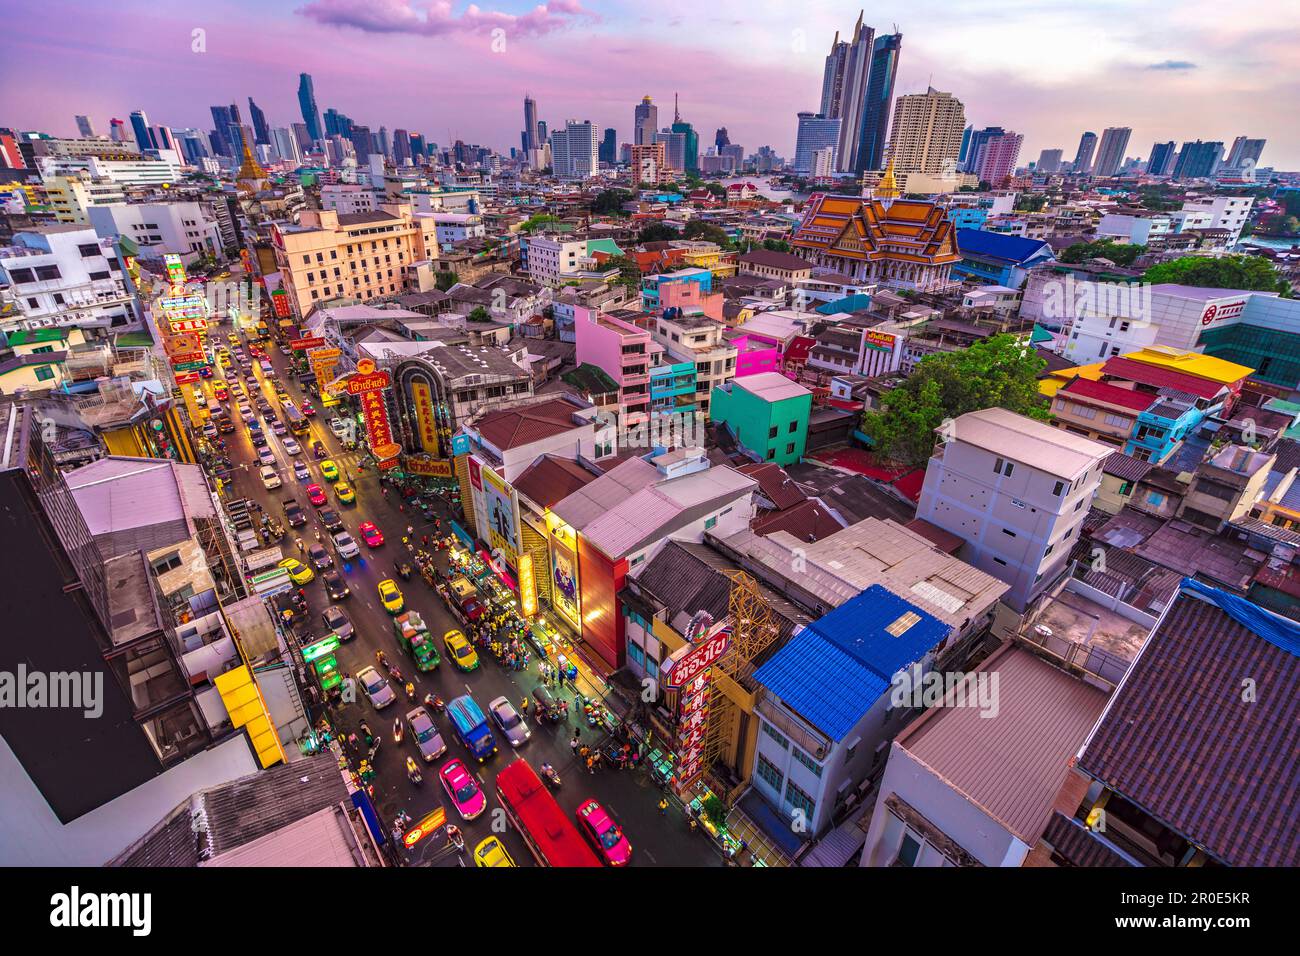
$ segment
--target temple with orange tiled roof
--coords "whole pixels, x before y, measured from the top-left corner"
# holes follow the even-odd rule
[[[901,199],[890,166],[870,197],[815,194],[808,200],[804,218],[791,240],[792,249],[819,268],[831,270],[854,280],[876,282],[883,286],[921,291],[938,291],[954,284],[950,274],[953,265],[960,261],[953,225],[942,208],[929,201]]]

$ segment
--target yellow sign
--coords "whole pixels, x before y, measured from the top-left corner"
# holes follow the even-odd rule
[[[417,380],[411,383],[411,394],[418,422],[420,443],[426,453],[436,458],[440,456],[440,446],[434,413],[431,389],[427,382]]]
[[[530,617],[537,613],[537,597],[536,584],[532,556],[528,554],[524,554],[519,557],[518,568],[518,580],[522,614],[526,617]]]
[[[315,348],[307,352],[308,359],[323,399],[327,393],[325,388],[332,380],[341,355],[341,350],[337,348]]]
[[[270,717],[259,687],[247,665],[243,665],[220,675],[214,679],[214,683],[231,719],[232,726],[245,728],[262,767],[265,768],[285,760],[285,756],[279,740],[277,731]]]

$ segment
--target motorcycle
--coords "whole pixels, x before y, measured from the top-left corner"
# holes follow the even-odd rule
[[[375,650],[375,656],[376,662],[387,669],[390,667],[389,663],[383,650]]]
[[[446,705],[442,698],[435,694],[430,693],[426,695],[423,702],[425,707],[429,709],[434,713],[440,714],[445,711]]]
[[[542,766],[542,774],[549,784],[557,789],[561,786],[561,779],[557,771],[547,763]]]
[[[449,844],[455,848],[458,853],[464,853],[466,844],[460,829],[449,823],[446,827],[446,832]]]
[[[399,668],[385,661],[385,666],[391,679],[396,680],[400,685],[405,683],[403,675]]]
[[[406,759],[406,769],[408,778],[412,783],[417,785],[421,784],[423,779],[418,766],[412,757],[408,756]]]
[[[405,686],[405,690],[408,702],[413,704],[417,701],[416,694],[416,690],[415,685],[411,682],[407,682]]]
[[[400,718],[394,720],[393,731],[394,744],[400,744],[404,735],[404,726]]]

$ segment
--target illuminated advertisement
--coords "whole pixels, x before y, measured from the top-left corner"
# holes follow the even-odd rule
[[[338,348],[315,348],[308,351],[307,357],[318,386],[324,396],[324,387],[332,381],[341,353]]]
[[[537,613],[537,590],[532,555],[524,554],[519,556],[518,569],[519,573],[518,579],[521,612],[526,617],[531,617]]]
[[[552,587],[552,606],[561,613],[574,628],[581,627],[580,616],[578,567],[574,551],[553,534],[550,547]]]
[[[325,339],[320,337],[307,337],[293,340],[289,343],[291,349],[296,350],[303,350],[314,349],[325,345]]]
[[[290,317],[291,313],[291,309],[288,296],[284,289],[276,289],[271,293],[270,298],[274,313],[276,317],[282,319]]]
[[[443,478],[449,478],[453,477],[452,463],[446,459],[439,459],[426,455],[408,455],[405,460],[404,469],[413,476]]]
[[[440,446],[434,413],[432,392],[428,383],[421,380],[414,380],[410,384],[411,399],[416,415],[420,442],[423,450],[433,457],[440,456]]]
[[[517,568],[519,549],[517,542],[516,521],[513,490],[489,468],[482,468],[481,526],[487,530],[486,538],[494,554],[499,554],[511,568]]]

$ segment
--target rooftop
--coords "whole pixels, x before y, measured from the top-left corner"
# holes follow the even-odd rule
[[[562,434],[584,426],[589,422],[576,418],[582,409],[573,402],[562,398],[554,398],[529,405],[519,406],[498,411],[490,411],[477,418],[470,427],[475,428],[485,441],[501,451],[505,451]]]
[[[996,407],[962,414],[952,422],[951,440],[971,444],[1004,458],[1067,479],[1073,479],[1113,452],[1110,447],[1001,408]]]
[[[812,395],[808,389],[781,374],[773,372],[764,372],[732,380],[732,385],[745,390],[767,402],[775,402]]]

